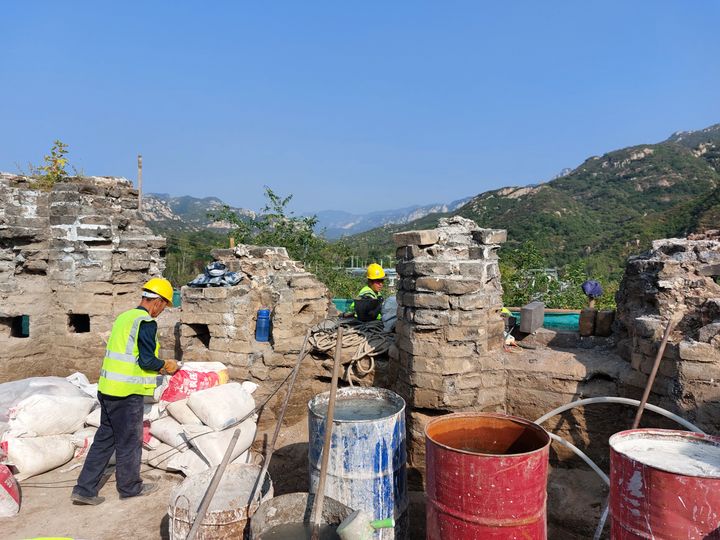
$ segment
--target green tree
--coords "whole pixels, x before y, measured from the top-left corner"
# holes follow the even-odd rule
[[[518,248],[507,250],[501,253],[500,266],[503,289],[503,303],[508,306],[521,306],[531,301],[538,300],[544,302],[547,308],[564,309],[581,309],[587,305],[587,299],[580,286],[588,278],[585,259],[578,259],[556,269],[556,275],[547,268],[547,261],[535,244],[531,241],[527,241]],[[604,284],[604,293],[596,302],[596,307],[603,309],[613,309],[615,305],[615,294],[618,288],[617,280],[602,276],[597,279]]]
[[[290,257],[301,262],[325,284],[335,297],[353,297],[363,282],[347,274],[344,270],[345,262],[351,253],[344,242],[330,243],[315,233],[314,229],[318,221],[316,216],[295,216],[287,207],[292,199],[292,194],[282,198],[270,188],[265,186],[266,203],[257,219],[253,220],[238,215],[226,206],[217,213],[210,215],[213,219],[230,222],[233,227],[229,233],[237,243],[285,247]]]

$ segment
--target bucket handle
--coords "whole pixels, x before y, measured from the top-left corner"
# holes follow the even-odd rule
[[[179,494],[173,502],[173,508],[184,508],[178,505],[178,501],[181,499],[185,500],[187,504],[187,508],[188,520],[191,525],[195,519],[191,518],[190,502],[187,496],[183,494]],[[176,513],[174,510],[170,518],[170,528],[171,532],[175,532],[175,517]]]

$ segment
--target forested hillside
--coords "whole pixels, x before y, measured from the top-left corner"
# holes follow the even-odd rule
[[[379,256],[392,250],[392,234],[399,231],[434,227],[441,215],[461,215],[474,220],[482,227],[508,229],[508,244],[502,249],[507,252],[531,241],[549,265],[561,267],[581,259],[590,275],[620,276],[626,256],[645,250],[653,239],[682,236],[695,231],[720,226],[720,124],[701,131],[678,133],[661,143],[634,146],[590,158],[567,175],[537,186],[504,188],[480,194],[458,210],[449,214],[435,214],[402,226],[379,228],[351,238],[350,243],[360,247],[362,255]]]

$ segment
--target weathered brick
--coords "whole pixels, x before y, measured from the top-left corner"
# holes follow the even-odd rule
[[[418,291],[437,292],[441,292],[449,294],[460,295],[482,291],[483,287],[483,282],[477,279],[459,278],[445,277],[447,278],[428,277],[426,276],[417,278],[415,285]]]
[[[447,295],[435,293],[415,293],[405,292],[398,295],[398,301],[400,305],[411,307],[435,309],[448,309],[450,305],[449,298]]]
[[[679,343],[679,355],[681,359],[704,363],[715,362],[720,363],[720,350],[709,343],[705,343],[685,340]]]
[[[472,238],[483,244],[499,244],[507,241],[507,231],[500,229],[480,229],[472,232]]]
[[[393,237],[395,244],[398,247],[411,245],[424,246],[431,245],[437,243],[439,238],[437,230],[420,230],[416,231],[408,231],[394,234]]]

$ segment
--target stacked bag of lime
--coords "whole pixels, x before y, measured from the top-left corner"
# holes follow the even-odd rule
[[[247,463],[257,459],[249,450],[256,433],[255,403],[252,394],[257,387],[253,382],[229,383],[226,367],[220,362],[188,362],[172,377],[165,377],[152,398],[148,396],[144,416],[143,461],[154,467],[191,474],[205,470],[220,463],[234,431],[239,428],[241,433],[233,455],[235,462]],[[93,440],[101,419],[96,384],[90,384],[84,375],[76,373],[68,377],[36,377],[0,384],[0,463],[9,467],[18,481],[58,468],[75,459],[79,461],[84,458]]]
[[[0,384],[0,462],[11,468],[17,480],[22,480],[56,468],[85,453],[95,429],[86,429],[87,416],[98,406],[96,385],[91,385],[83,374],[76,373],[68,377],[34,377]]]
[[[233,463],[251,463],[255,458],[249,450],[255,438],[257,418],[253,393],[258,386],[250,382],[227,382],[224,365],[217,362],[203,363],[187,363],[169,380],[168,389],[174,388],[173,393],[163,392],[161,401],[159,417],[150,421],[149,436],[144,440],[145,449],[143,459],[151,466],[171,471],[179,471],[186,475],[195,474],[220,464],[235,430],[240,428],[240,435],[231,457]],[[194,382],[189,386],[181,381],[197,381],[201,373],[209,374],[211,369],[219,369],[216,385],[199,390]]]

